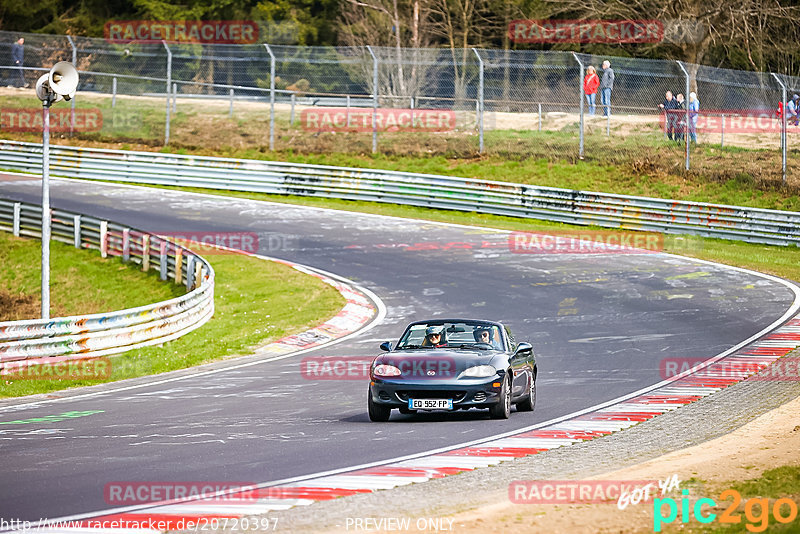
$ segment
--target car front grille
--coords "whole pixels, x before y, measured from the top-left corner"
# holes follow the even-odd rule
[[[481,391],[482,392],[478,392],[474,395],[473,400],[476,402],[483,402],[485,401],[487,397],[486,393]]]
[[[448,390],[400,390],[395,393],[401,401],[406,402],[409,398],[430,399],[451,399],[455,402],[461,401],[466,395],[466,391]]]

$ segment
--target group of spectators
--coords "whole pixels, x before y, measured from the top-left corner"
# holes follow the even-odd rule
[[[797,127],[800,122],[800,95],[794,94],[791,100],[787,101],[785,105],[779,105],[777,114],[780,119],[784,108],[786,111],[786,122]]]
[[[603,116],[611,116],[611,111],[610,100],[614,82],[614,73],[609,61],[607,60],[602,63],[603,75],[602,73],[602,81],[598,76],[595,67],[590,65],[587,69],[587,73],[584,78],[584,91],[589,110],[589,115],[595,115],[596,107],[596,95],[599,88],[601,95],[601,103],[603,107]]]
[[[664,114],[664,119],[665,131],[668,139],[678,142],[683,142],[687,123],[687,104],[685,101],[684,95],[680,93],[674,97],[672,91],[666,91],[665,96],[665,101],[657,106]],[[698,115],[700,104],[695,92],[690,92],[688,106],[688,129],[689,137],[692,142],[697,143],[697,138],[696,134]]]

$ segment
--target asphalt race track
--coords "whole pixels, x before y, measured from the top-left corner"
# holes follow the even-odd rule
[[[367,384],[362,381],[311,381],[301,377],[299,356],[162,384],[0,410],[0,422],[32,419],[73,411],[98,413],[58,421],[0,425],[0,518],[35,521],[115,508],[104,501],[104,485],[121,481],[176,481],[265,482],[392,458],[469,441],[528,426],[598,404],[660,381],[659,363],[665,358],[709,358],[748,338],[779,318],[794,300],[794,293],[779,281],[720,266],[661,254],[514,254],[509,251],[505,232],[152,189],[53,179],[51,190],[52,206],[105,218],[156,233],[257,232],[261,253],[323,269],[348,278],[378,294],[388,308],[385,322],[352,340],[303,355],[360,356],[377,354],[380,341],[395,340],[407,322],[434,316],[487,318],[507,322],[520,340],[533,342],[539,364],[538,403],[534,413],[513,413],[508,421],[490,420],[484,411],[402,416],[394,412],[388,424],[369,423],[366,411]],[[40,181],[0,176],[0,197],[39,203]]]

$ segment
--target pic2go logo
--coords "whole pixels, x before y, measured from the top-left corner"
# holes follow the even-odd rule
[[[766,498],[750,498],[744,502],[744,514],[747,521],[746,528],[749,532],[762,532],[768,529],[771,512],[777,522],[785,524],[792,522],[796,519],[798,511],[796,503],[788,498],[782,498],[775,500],[770,511],[770,499]],[[682,491],[683,497],[680,502],[681,523],[690,523],[690,512],[699,523],[708,524],[717,519],[717,514],[710,512],[707,508],[708,513],[704,515],[703,505],[713,508],[717,506],[717,502],[710,498],[700,498],[691,505],[688,496],[690,491],[686,489]],[[654,532],[662,532],[662,525],[674,522],[678,516],[678,504],[674,498],[655,498],[653,502],[654,514]],[[735,513],[742,501],[740,493],[732,488],[719,493],[719,501],[732,500],[731,504],[719,515],[719,523],[738,524],[742,522],[741,516]],[[666,507],[667,514],[663,515]]]

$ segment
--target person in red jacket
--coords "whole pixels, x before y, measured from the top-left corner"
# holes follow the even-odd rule
[[[596,69],[592,66],[587,67],[587,73],[584,79],[584,91],[589,109],[589,115],[594,115],[596,108],[596,95],[600,82],[599,78],[596,73]]]

